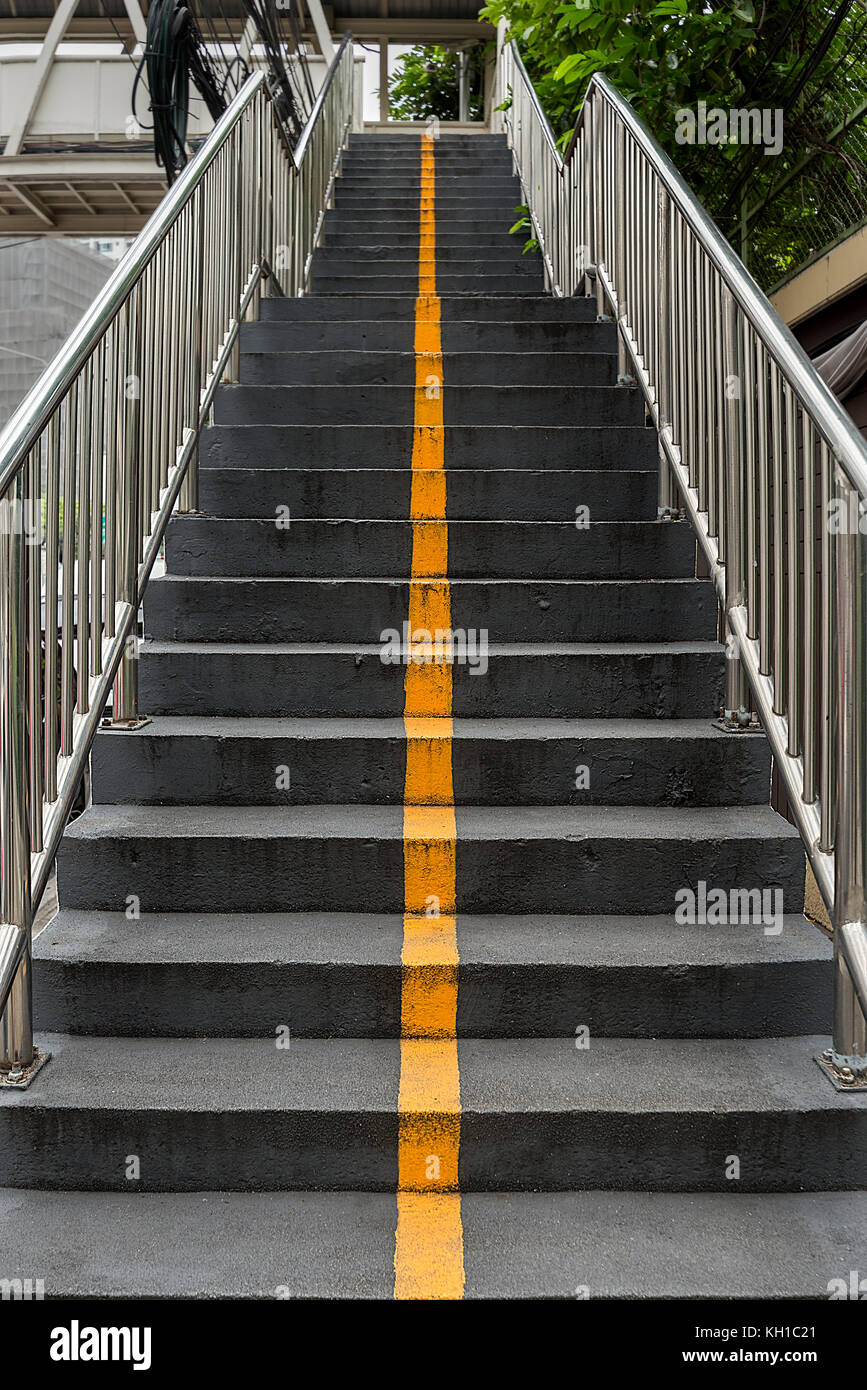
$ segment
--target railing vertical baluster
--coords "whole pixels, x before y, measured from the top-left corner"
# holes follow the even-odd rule
[[[809,804],[816,800],[816,770],[815,761],[816,739],[816,683],[815,522],[815,494],[816,436],[808,415],[803,411],[802,418],[803,579],[803,607],[801,637],[801,665],[800,678],[803,690],[803,801]]]
[[[777,365],[771,362],[771,407],[773,463],[773,597],[774,619],[773,662],[773,713],[783,716],[786,710],[786,663],[785,659],[787,629],[785,603],[785,495],[784,491],[785,463],[783,443],[781,396],[781,385]]]
[[[64,467],[63,472],[62,524],[61,678],[60,707],[60,755],[65,759],[72,755],[75,672],[75,593],[76,489],[75,482],[76,476],[79,381],[76,377],[67,396],[62,413]]]
[[[26,492],[30,507],[30,529],[27,539],[28,574],[27,595],[28,630],[27,635],[27,732],[30,797],[30,835],[32,852],[37,853],[43,849],[42,823],[44,791],[43,705],[44,698],[42,628],[42,551],[41,476],[42,440],[38,440],[29,453]]]
[[[758,447],[757,456],[758,488],[758,536],[759,672],[767,677],[771,672],[772,611],[769,471],[771,466],[769,445],[768,386],[769,361],[767,353],[762,344],[757,344],[758,357],[756,410]]]
[[[30,824],[26,716],[27,629],[28,631],[24,518],[25,474],[21,469],[0,502],[0,961],[11,946],[22,953],[6,1000],[0,998],[0,1010],[6,1004],[0,1020],[0,1071],[15,1079],[33,1062],[30,859]]]
[[[850,953],[865,966],[863,925],[867,922],[867,723],[864,716],[867,698],[867,539],[847,520],[857,514],[859,499],[841,469],[836,470],[836,494],[840,497],[847,523],[835,536],[834,552],[836,575],[836,685],[838,692],[837,807],[834,913],[835,974],[832,1062],[842,1068],[855,1058],[863,1061],[867,1052],[867,1028],[864,999],[859,1002],[846,956]]]
[[[105,405],[106,339],[102,338],[96,351],[94,362],[93,458],[91,504],[91,542],[90,547],[91,569],[90,589],[91,603],[90,619],[91,633],[89,670],[91,677],[98,677],[103,671],[103,514],[105,451]]]
[[[835,728],[837,724],[836,689],[834,678],[834,545],[830,523],[832,492],[834,488],[830,450],[825,440],[820,440],[821,499],[821,583],[820,590],[821,620],[820,663],[821,750],[820,754],[821,780],[820,794],[821,810],[819,849],[825,852],[833,851],[836,810]]]
[[[123,318],[124,362],[127,387],[124,393],[123,445],[119,481],[119,523],[117,531],[117,554],[118,600],[127,610],[132,608],[132,621],[114,681],[113,718],[115,723],[135,724],[138,719],[137,686],[137,656],[138,569],[140,549],[138,516],[140,393],[138,389],[141,355],[141,282],[126,302]]]
[[[798,401],[787,383],[784,387],[786,470],[786,565],[788,632],[787,659],[788,663],[787,686],[788,744],[789,756],[798,757],[802,747],[801,730],[802,692],[800,683],[803,667],[801,652],[801,625],[799,608],[800,566],[799,535],[799,503],[798,466],[799,460]]]
[[[88,712],[90,705],[89,676],[89,627],[90,609],[89,596],[91,521],[90,514],[92,454],[92,409],[93,357],[82,372],[79,413],[78,470],[76,533],[77,557],[77,593],[76,616],[77,640],[77,710],[81,715]]]

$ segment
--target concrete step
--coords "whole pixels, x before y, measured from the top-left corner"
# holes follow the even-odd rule
[[[457,805],[622,805],[723,806],[767,803],[771,757],[763,737],[725,734],[706,720],[561,720],[541,719],[455,719],[450,725],[453,790]],[[100,731],[93,750],[93,801],[98,804],[219,805],[403,804],[407,758],[407,730],[402,719],[272,719],[176,718],[158,717],[136,732]],[[279,785],[278,767],[290,768],[290,786]],[[434,721],[425,729],[431,741],[444,726]]]
[[[529,358],[543,353],[549,360],[555,354],[584,356],[591,353],[616,353],[616,331],[613,324],[580,322],[467,322],[453,321],[443,325],[441,332],[443,350],[450,353],[526,354]],[[348,323],[343,321],[307,322],[262,322],[241,325],[241,347],[246,352],[281,352],[346,351],[348,338],[352,345],[349,351],[413,353],[415,324],[410,320],[392,321],[361,320]]]
[[[486,152],[495,149],[507,148],[504,134],[487,132],[482,130],[457,131],[440,128],[434,142],[435,157],[440,157],[443,152],[453,150],[463,152],[477,149]],[[348,147],[350,151],[358,150],[377,149],[404,151],[421,148],[421,130],[389,132],[373,131],[351,133],[348,138]]]
[[[223,425],[243,424],[376,425],[401,425],[412,428],[415,386],[258,386],[236,385],[218,387],[214,403],[214,422]],[[638,393],[622,387],[566,386],[528,386],[518,391],[510,386],[482,385],[470,387],[447,387],[443,392],[443,417],[446,425],[525,425],[533,420],[545,425],[640,425],[643,421],[643,405]]]
[[[854,1253],[867,1243],[867,1193],[676,1193],[583,1191],[571,1193],[467,1193],[461,1199],[466,1299],[574,1299],[577,1286],[595,1299],[828,1299],[829,1278],[841,1277],[847,1287]],[[0,1219],[10,1268],[46,1271],[46,1297],[98,1298],[267,1298],[392,1299],[396,1208],[394,1194],[353,1192],[159,1193],[36,1192],[17,1188],[0,1192]]]
[[[332,234],[351,235],[358,239],[392,243],[394,237],[411,237],[419,244],[419,214],[408,207],[366,211],[363,206],[349,210],[337,208],[330,212],[323,233],[323,245],[327,245]],[[434,219],[437,246],[442,236],[464,242],[477,236],[507,238],[511,244],[523,248],[527,240],[526,232],[511,232],[517,218],[514,208],[508,206],[493,217],[483,210],[478,212],[458,209],[445,210],[440,208],[435,212]]]
[[[311,295],[335,295],[340,296],[417,294],[418,275],[376,274],[319,275],[314,271],[311,277]],[[520,291],[523,282],[530,286],[537,284],[532,277],[509,272],[501,275],[479,271],[462,275],[443,272],[437,275],[437,292],[447,294],[489,296],[498,295],[511,296]],[[542,272],[539,268],[538,289],[542,290]]]
[[[205,514],[230,517],[243,515],[274,518],[280,506],[288,507],[293,517],[333,516],[343,509],[356,518],[406,519],[410,514],[412,474],[407,468],[244,468],[230,466],[201,468],[199,478],[199,505]],[[560,520],[574,511],[577,495],[598,521],[653,519],[657,508],[657,479],[654,471],[552,470],[545,472],[518,469],[480,470],[452,468],[447,479],[446,513],[450,520]]]
[[[394,232],[390,230],[387,237],[377,234],[375,226],[369,230],[332,230],[330,221],[315,254],[328,254],[340,248],[363,248],[371,253],[384,255],[388,253],[418,255],[419,249],[418,224],[414,223],[404,231]],[[479,251],[484,250],[496,254],[522,254],[522,239],[505,231],[494,230],[470,235],[459,232],[443,232],[436,237],[436,253],[438,262],[453,259],[453,253],[469,248]]]
[[[410,257],[381,259],[345,252],[340,258],[324,259],[315,255],[312,265],[310,278],[311,294],[318,294],[320,285],[333,282],[339,293],[345,281],[360,281],[362,290],[370,278],[393,281],[396,289],[398,281],[413,280],[417,286],[421,267],[417,259]],[[514,280],[513,290],[526,283],[529,289],[536,288],[537,278],[541,284],[543,269],[539,257],[514,255],[506,257],[479,259],[478,254],[468,251],[464,259],[452,261],[437,268],[437,284],[443,289],[444,277],[456,283],[472,280],[480,282]]]
[[[337,578],[185,577],[170,575],[152,579],[145,596],[145,632],[155,640],[191,642],[298,642],[347,641],[382,642],[384,633],[401,629],[409,611],[410,581],[401,579]],[[657,640],[702,640],[716,634],[717,602],[713,587],[708,581],[691,579],[571,581],[461,579],[450,581],[452,629],[488,632],[488,641],[639,641],[652,631]]]
[[[398,914],[144,914],[132,925],[123,913],[62,910],[34,944],[36,1004],[44,1030],[93,1036],[268,1036],[279,1019],[291,1019],[292,1037],[397,1038],[401,1031],[403,917]],[[459,916],[457,920],[458,1037],[574,1037],[578,1019],[592,1037],[779,1037],[823,1030],[831,1008],[832,950],[829,941],[802,916],[784,917],[775,936],[765,934],[761,923],[715,927],[681,926],[668,917]]]
[[[484,166],[467,167],[460,163],[448,168],[442,165],[436,170],[434,195],[425,190],[425,202],[436,206],[443,198],[473,196],[509,198],[520,194],[520,180],[507,166],[495,169]],[[378,202],[381,197],[407,200],[414,195],[417,201],[422,195],[422,176],[418,165],[415,170],[385,170],[381,168],[345,164],[334,186],[334,194],[351,193],[374,196]]]
[[[442,321],[483,322],[597,322],[596,300],[585,297],[555,299],[543,293],[533,294],[519,292],[494,298],[445,295],[440,291]],[[298,298],[282,297],[266,298],[261,301],[262,321],[323,321],[336,319],[344,323],[359,319],[396,320],[414,322],[415,306],[403,296],[354,297],[317,295]]]
[[[632,471],[637,468],[657,470],[656,434],[642,425],[529,426],[496,424],[488,426],[447,426],[444,430],[444,460],[448,473],[503,469],[504,462],[521,477],[525,471],[599,470]],[[287,464],[314,465],[322,469],[404,469],[409,479],[413,452],[412,425],[325,425],[245,424],[206,427],[201,436],[201,467],[250,467],[285,470]],[[571,516],[584,497],[580,493],[567,511]]]
[[[378,242],[367,233],[361,233],[352,238],[342,233],[339,240],[319,247],[314,254],[314,266],[321,267],[339,265],[348,261],[365,264],[389,263],[419,267],[419,243],[406,235],[403,242],[395,245],[391,239],[386,243]],[[485,266],[506,270],[529,265],[536,269],[539,258],[523,254],[522,244],[513,237],[505,235],[490,239],[490,244],[480,247],[473,238],[450,234],[453,245],[436,247],[436,268],[450,267],[463,262],[479,262],[482,251]],[[426,264],[430,258],[424,257]]]
[[[172,517],[165,537],[166,570],[173,575],[200,576],[386,578],[408,578],[412,571],[414,538],[441,527],[441,522],[324,519],[292,520],[244,518],[228,519],[189,514]],[[572,522],[453,521],[448,529],[448,573],[450,578],[494,579],[529,578],[657,580],[694,577],[696,544],[691,527],[655,521],[592,522],[581,529]]]
[[[538,643],[488,644],[484,678],[480,646],[473,666],[456,664],[452,668],[454,716],[490,717],[535,717],[543,710],[548,717],[610,717],[613,710],[621,718],[711,718],[721,709],[724,687],[724,652],[717,642],[679,642],[675,643],[595,644]],[[140,645],[140,707],[150,714],[272,716],[403,715],[405,667],[382,662],[382,644],[334,643],[257,644],[247,643],[183,643],[147,641]]]
[[[725,1193],[731,1201],[730,1155],[741,1157],[738,1192],[796,1192],[863,1188],[867,1182],[867,1094],[838,1094],[812,1061],[827,1039],[808,1035],[784,1039],[595,1040],[587,1051],[575,1048],[574,1039],[461,1040],[458,1045],[462,1103],[459,1177],[462,1193],[591,1189]],[[273,1036],[253,1039],[82,1038],[43,1034],[54,1058],[31,1090],[0,1092],[0,1179],[5,1184],[129,1192],[128,1154],[140,1157],[137,1191],[367,1190],[394,1193],[398,1175],[398,1092],[401,1049],[431,1047],[422,1041],[293,1039],[290,1049],[276,1048]]]
[[[140,911],[289,911],[355,911],[365,904],[390,913],[405,910],[403,807],[347,804],[323,806],[184,806],[92,805],[67,828],[57,859],[62,906],[123,911],[130,894],[138,898]],[[729,808],[615,807],[460,807],[456,808],[456,860],[463,912],[569,912],[579,891],[583,910],[606,913],[671,913],[677,907],[677,891],[703,881],[724,891],[779,887],[781,910],[792,912],[803,907],[804,852],[796,829],[765,805]],[[416,818],[432,844],[448,833],[437,807],[420,808]]]
[[[245,350],[240,357],[240,379],[245,385],[395,385],[416,386],[417,358],[411,351],[375,351],[355,348],[346,350]],[[447,387],[483,385],[550,385],[615,386],[617,381],[617,356],[612,353],[571,351],[552,354],[545,351],[442,351],[442,377]]]
[[[437,192],[435,199],[428,200],[432,210],[440,215],[456,212],[469,213],[494,221],[499,217],[508,217],[522,201],[519,185],[511,180],[491,184],[483,183],[478,187],[468,179],[466,188],[462,191]],[[362,190],[351,186],[346,187],[339,180],[335,185],[333,197],[335,210],[351,211],[357,208],[368,217],[374,217],[395,210],[405,215],[408,205],[419,206],[413,189],[407,190],[399,187]]]

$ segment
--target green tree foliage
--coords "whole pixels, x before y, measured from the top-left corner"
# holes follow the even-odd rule
[[[847,185],[847,217],[855,205],[867,210],[867,171],[838,149],[832,134],[847,111],[851,113],[867,97],[867,2],[853,0],[843,25],[833,27],[841,0],[733,0],[557,0],[489,0],[480,15],[494,23],[504,18],[521,52],[557,136],[567,141],[593,72],[604,71],[636,109],[740,250],[743,205],[773,204],[772,217],[765,212],[750,225],[751,249],[765,266],[764,281],[774,280],[805,253],[805,224],[816,220],[828,187],[843,179]],[[676,111],[696,108],[700,100],[710,107],[784,109],[783,154],[768,158],[760,147],[689,145],[678,143]],[[777,199],[776,186],[807,156],[811,161],[810,177],[792,180]],[[833,39],[823,48],[823,34]]]
[[[438,45],[418,45],[399,58],[395,70],[389,78],[389,109],[391,117],[396,120],[413,121],[435,118],[445,121],[458,120],[459,86],[459,55]],[[481,72],[482,57],[480,49],[472,49],[469,55],[469,120],[481,120],[483,115]]]

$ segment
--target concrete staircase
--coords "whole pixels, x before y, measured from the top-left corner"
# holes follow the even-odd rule
[[[451,746],[456,832],[461,1221],[467,1296],[816,1295],[866,1257],[867,1096],[837,1095],[812,1061],[830,1021],[831,949],[802,913],[804,856],[796,831],[768,807],[769,755],[764,739],[715,727],[725,677],[711,584],[695,577],[695,545],[687,525],[656,522],[656,446],[637,393],[616,384],[615,334],[589,301],[546,297],[538,259],[506,233],[521,197],[504,141],[492,136],[443,136],[435,146],[436,284],[441,303],[448,574],[453,628],[489,630],[488,673],[454,665]],[[413,547],[410,515],[421,177],[418,136],[353,136],[307,298],[268,300],[243,334],[241,384],[221,389],[202,450],[201,515],[174,518],[167,537],[167,572],[147,589],[139,700],[152,721],[136,733],[100,733],[93,752],[93,806],[68,829],[59,862],[60,913],[35,944],[36,1018],[54,1058],[28,1092],[0,1094],[0,1239],[8,1262],[65,1294],[391,1296],[395,1285],[404,928],[405,668],[380,661],[382,634],[407,620]],[[676,923],[675,894],[702,882],[725,889],[780,889],[783,929]]]

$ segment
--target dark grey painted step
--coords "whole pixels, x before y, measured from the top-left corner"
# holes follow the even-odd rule
[[[62,911],[34,943],[36,1005],[44,1030],[110,1036],[263,1036],[285,1015],[295,1037],[395,1037],[400,1036],[403,920],[399,914],[146,914],[132,924],[123,913]],[[685,928],[664,917],[475,916],[457,915],[459,1037],[575,1037],[576,1019],[595,1037],[785,1036],[824,1028],[831,1007],[832,953],[830,943],[804,917],[785,917],[777,936],[764,935],[761,925]]]
[[[152,579],[145,596],[145,631],[151,638],[175,641],[267,642],[380,641],[384,632],[401,629],[409,611],[410,585],[405,579],[264,579],[260,577],[182,577],[171,575]],[[490,641],[639,641],[652,631],[657,640],[711,639],[716,632],[717,602],[712,584],[703,580],[620,581],[451,580],[451,626],[459,631],[486,631]]]
[[[389,913],[404,909],[404,816],[402,806],[352,805],[270,807],[93,805],[68,827],[57,858],[60,902],[68,907],[122,910],[131,894],[139,899],[140,911],[352,911],[367,903]],[[460,807],[456,808],[456,867],[462,910],[470,912],[568,912],[576,909],[609,913],[675,912],[678,891],[704,881],[710,889],[780,888],[780,909],[791,912],[803,907],[804,855],[798,831],[768,807],[682,809],[669,807]],[[431,815],[431,835],[441,820]]]
[[[724,687],[724,653],[716,642],[683,642],[656,644],[490,644],[485,676],[472,674],[483,664],[453,666],[453,707],[455,716],[494,717],[533,717],[543,710],[550,717],[610,717],[613,709],[622,718],[712,717],[721,709]],[[381,644],[244,644],[143,642],[140,647],[140,708],[150,714],[310,715],[402,715],[405,702],[403,666],[383,664]]]
[[[519,475],[525,470],[561,470],[565,468],[611,470],[657,469],[657,444],[654,432],[641,425],[595,426],[470,426],[447,426],[444,431],[444,460],[447,471],[502,469],[505,463]],[[314,464],[320,468],[412,468],[413,432],[410,424],[390,426],[372,425],[256,425],[240,423],[204,429],[201,441],[201,468],[233,466],[284,469],[289,465],[305,467]],[[570,514],[583,500],[583,495],[574,501]]]
[[[405,425],[412,420],[416,387],[256,386],[220,386],[215,397],[214,418],[217,424],[294,424]],[[508,386],[444,387],[443,422],[450,425],[525,425],[534,419],[541,425],[639,425],[643,420],[643,405],[637,393],[623,387],[531,386],[518,391]]]
[[[577,1050],[572,1040],[459,1041],[462,1110],[459,1176],[462,1192],[597,1189],[730,1193],[729,1155],[741,1157],[738,1193],[861,1188],[867,1183],[867,1094],[838,1094],[811,1060],[827,1039],[810,1035],[780,1040],[694,1040],[595,1039],[588,1051]],[[43,1040],[55,1056],[30,1091],[0,1093],[0,1181],[21,1186],[129,1191],[127,1155],[136,1154],[142,1162],[138,1190],[346,1189],[394,1192],[397,1179],[397,1100],[401,1046],[397,1041],[293,1039],[291,1049],[277,1049],[273,1038],[188,1040],[86,1038],[46,1033]]]
[[[166,536],[166,569],[176,575],[268,576],[408,577],[411,573],[414,536],[427,526],[437,528],[440,522],[261,519],[229,519],[190,515],[172,517]],[[453,521],[448,530],[448,577],[491,580],[496,578],[631,579],[646,581],[671,578],[691,578],[695,572],[695,536],[688,526],[652,521],[592,522],[581,530],[573,522]]]
[[[390,295],[399,294],[416,295],[419,276],[383,275],[319,275],[314,271],[311,277],[312,295]],[[520,289],[522,281],[530,286],[536,283],[530,276],[517,277],[511,272],[501,275],[478,272],[461,275],[443,272],[437,275],[437,292],[485,296],[500,295],[513,295]],[[538,288],[542,289],[541,272],[540,268]]]
[[[418,261],[408,257],[369,258],[346,251],[340,258],[314,258],[310,277],[311,293],[318,294],[322,286],[333,284],[337,293],[343,292],[347,283],[357,284],[360,290],[366,290],[371,279],[386,281],[397,291],[406,281],[417,285],[420,269]],[[442,290],[450,283],[462,290],[471,283],[502,292],[503,283],[511,293],[525,284],[529,289],[541,288],[542,264],[537,258],[502,257],[479,260],[477,253],[468,252],[463,259],[455,259],[437,268],[437,287]]]
[[[406,237],[406,244],[394,244],[393,237],[385,244],[372,242],[369,237],[363,234],[351,239],[343,235],[338,244],[323,245],[314,254],[314,265],[318,268],[337,266],[349,261],[355,264],[366,265],[385,263],[419,267],[418,244],[412,245],[410,238]],[[487,267],[502,270],[519,270],[527,266],[539,268],[536,258],[522,255],[521,245],[512,238],[500,235],[493,244],[480,247],[474,239],[453,237],[454,244],[450,246],[437,246],[435,262],[438,268],[455,266],[463,262],[479,262],[481,249],[485,252],[484,262]]]
[[[343,248],[355,249],[363,247],[366,252],[385,255],[391,253],[418,257],[419,241],[417,225],[405,231],[390,231],[387,237],[375,234],[375,230],[332,230],[329,222],[316,253],[326,259],[334,251]],[[521,254],[522,241],[506,231],[495,230],[487,232],[480,231],[472,236],[456,232],[444,232],[436,238],[437,261],[452,258],[452,253],[467,248],[490,250],[493,254]]]
[[[458,165],[451,169],[441,167],[436,173],[434,198],[437,203],[444,197],[495,197],[507,199],[520,193],[519,178],[506,168],[492,169],[483,165],[476,169],[462,167]],[[421,194],[421,171],[417,168],[415,172],[396,170],[386,174],[382,169],[365,169],[359,166],[345,166],[334,186],[334,194],[352,193],[407,200],[414,194],[418,200]]]
[[[441,296],[441,315],[443,323],[452,321],[597,322],[596,300],[582,297],[557,299],[544,293],[531,294],[519,293],[492,299]],[[401,296],[355,297],[308,295],[300,298],[280,297],[261,300],[261,316],[264,321],[309,321],[366,319],[414,321],[414,305]]]
[[[459,805],[704,805],[767,804],[771,757],[763,737],[724,734],[708,721],[622,720],[575,721],[540,719],[454,719],[451,750],[454,799]],[[403,804],[408,734],[401,719],[191,719],[160,717],[134,733],[100,732],[93,749],[93,801],[98,804],[285,805],[300,804]],[[277,772],[288,767],[290,786]]]
[[[827,1299],[831,1277],[845,1280],[867,1242],[867,1192],[752,1194],[738,1192],[685,1194],[583,1191],[572,1193],[466,1193],[461,1199],[466,1299],[574,1299],[576,1288],[587,1288],[593,1299]],[[0,1220],[9,1268],[45,1270],[46,1297],[110,1298],[266,1298],[393,1299],[396,1204],[393,1194],[298,1192],[160,1194],[25,1191],[19,1188],[0,1192]]]
[[[653,519],[657,508],[657,477],[653,471],[552,470],[545,472],[515,469],[484,470],[450,469],[447,480],[446,508],[449,519],[476,520],[561,520],[573,513],[578,496],[597,520]],[[202,467],[199,477],[200,510],[210,515],[275,517],[279,506],[286,506],[295,517],[333,516],[343,510],[356,517],[404,519],[410,515],[411,473],[405,468],[382,469],[290,468],[228,468]]]
[[[525,353],[529,356],[542,354],[550,360],[553,354],[579,354],[616,352],[616,331],[613,324],[577,322],[453,322],[445,324],[441,333],[443,350],[449,353]],[[271,321],[241,325],[241,345],[244,352],[267,352],[358,351],[411,353],[413,349],[414,322],[357,320],[295,323]]]
[[[244,350],[240,359],[240,380],[247,385],[416,385],[417,356],[410,351],[373,351],[353,348],[331,350],[263,351]],[[617,355],[597,352],[561,352],[554,354],[543,351],[508,352],[456,351],[444,348],[442,356],[442,377],[447,387],[481,385],[513,385],[518,387],[550,385],[615,386],[617,378]]]

